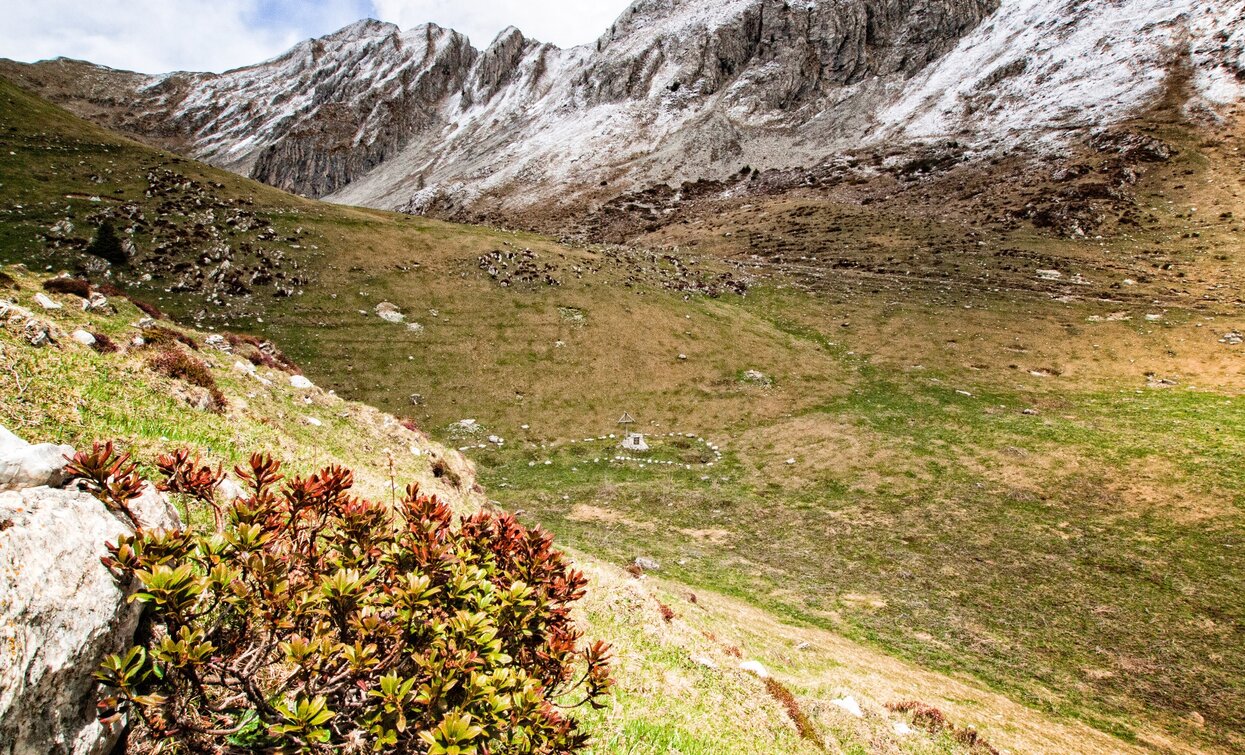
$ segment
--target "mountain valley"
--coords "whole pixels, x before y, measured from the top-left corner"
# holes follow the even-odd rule
[[[260,65],[221,74],[138,75],[67,60],[0,66],[0,257],[25,283],[64,272],[123,290],[203,334],[235,330],[273,341],[320,387],[388,413],[471,459],[480,486],[472,505],[503,508],[552,530],[606,585],[592,615],[621,635],[630,630],[613,612],[646,583],[683,617],[678,651],[646,634],[616,712],[599,714],[600,752],[723,752],[780,730],[808,751],[777,707],[714,738],[714,700],[745,709],[747,684],[720,690],[688,640],[716,642],[715,663],[729,663],[731,642],[763,657],[806,708],[834,752],[986,752],[949,736],[904,738],[889,729],[884,706],[921,693],[1008,752],[1238,752],[1245,749],[1245,404],[1242,226],[1245,221],[1245,7],[1238,3],[907,1],[702,3],[640,0],[596,44],[564,51],[507,31],[482,52],[453,30],[361,22]],[[243,438],[202,430],[178,436],[175,421],[89,420],[98,409],[53,412],[22,390],[41,365],[11,340],[2,351],[0,422],[79,444],[110,430],[142,450],[169,436],[233,464]],[[661,712],[641,699],[654,688],[673,701],[681,684],[696,690],[702,709],[637,731]],[[111,264],[88,252],[105,220],[125,241],[127,261]],[[829,701],[872,696],[860,720]],[[638,582],[620,571],[640,557],[657,566]],[[302,425],[284,447],[303,450],[318,443]],[[629,431],[645,433],[647,452],[619,448]],[[383,441],[367,440],[376,485]],[[367,453],[334,454],[367,468]],[[279,428],[302,410],[284,406]]]

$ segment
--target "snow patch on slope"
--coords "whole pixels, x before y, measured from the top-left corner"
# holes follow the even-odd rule
[[[955,50],[914,79],[896,103],[879,114],[879,124],[884,134],[906,138],[959,137],[1009,142],[1033,135],[1057,140],[1061,129],[1098,126],[1120,121],[1154,101],[1162,91],[1174,63],[1189,49],[1195,71],[1194,84],[1200,95],[1219,105],[1241,99],[1243,82],[1199,49],[1234,25],[1238,62],[1245,28],[1245,3],[1200,3],[1192,0],[1004,0],[999,12],[962,40]]]

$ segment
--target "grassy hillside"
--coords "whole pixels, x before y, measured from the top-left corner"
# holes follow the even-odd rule
[[[647,238],[662,254],[595,246],[562,246],[546,238],[313,203],[106,134],[6,84],[0,84],[0,259],[108,273],[186,321],[272,336],[318,384],[402,415],[473,458],[490,497],[552,528],[567,545],[620,565],[641,554],[661,561],[660,575],[697,592],[715,589],[815,632],[827,630],[932,669],[975,679],[1044,715],[1016,751],[1069,751],[1041,732],[1047,715],[1085,722],[1115,738],[1096,748],[1245,749],[1245,643],[1245,535],[1240,350],[1230,335],[1245,328],[1236,294],[1239,232],[1221,213],[1242,213],[1230,169],[1241,134],[1230,129],[1212,142],[1185,142],[1180,158],[1147,177],[1141,198],[1193,196],[1222,204],[1207,227],[1187,225],[1188,206],[1164,210],[1143,241],[1165,255],[1138,254],[1139,234],[1064,240],[1023,225],[1001,237],[954,219],[937,224],[903,205],[880,209],[836,195],[741,205]],[[133,225],[138,254],[130,270],[103,271],[80,252],[101,208],[130,205],[173,226]],[[237,290],[187,278],[177,265],[206,252],[217,269],[216,243],[232,247],[236,268],[281,270],[286,278]],[[615,421],[624,410],[635,416],[653,446],[645,461],[619,460]],[[805,253],[774,256],[764,238],[804,238]],[[69,216],[79,241],[42,237]],[[800,671],[806,690],[818,690],[827,665]],[[866,255],[858,268],[831,264],[843,250]],[[383,301],[402,313],[401,323],[376,315]],[[194,201],[213,202],[214,218],[204,218]],[[678,677],[701,678],[684,657]],[[247,231],[225,220],[245,209]],[[728,290],[745,279],[746,297]]]
[[[934,674],[924,673],[825,632],[785,625],[739,601],[710,592],[694,593],[674,583],[637,578],[581,554],[576,558],[592,579],[589,594],[578,614],[589,636],[615,645],[617,688],[605,710],[585,713],[594,753],[759,753],[876,752],[929,754],[987,752],[951,729],[927,730],[911,714],[889,710],[886,704],[917,700],[937,706],[961,732],[972,724],[997,745],[1031,752],[1074,742],[1090,743],[1096,752],[1114,751],[1115,743],[1095,731],[1048,720],[996,694]],[[122,296],[108,301],[114,311],[83,312],[76,295],[47,294],[60,308],[45,311],[35,298],[48,276],[9,265],[0,270],[6,312],[0,338],[0,423],[31,440],[64,442],[82,449],[95,439],[116,439],[151,473],[154,456],[175,447],[189,447],[210,463],[232,466],[256,450],[271,451],[288,461],[287,471],[304,474],[333,463],[353,468],[360,493],[384,499],[394,483],[417,482],[467,512],[487,503],[474,489],[473,468],[459,455],[371,407],[343,400],[319,388],[294,388],[287,372],[265,367],[244,370],[244,348],[231,355],[209,346],[207,333],[160,322],[138,328],[145,315]],[[226,402],[218,412],[198,405],[194,386],[154,372],[150,360],[169,345],[152,326],[179,334],[174,348],[203,360]],[[758,678],[738,668],[745,657],[770,664],[795,696],[792,702],[809,722],[809,736],[801,736],[788,709]],[[79,330],[107,338],[120,349],[109,354],[76,342],[71,335]],[[39,348],[29,342],[26,311],[54,338]],[[863,705],[864,717],[856,718],[830,702],[848,695]],[[206,511],[188,510],[189,520],[205,524]],[[898,723],[914,727],[897,734]],[[141,334],[149,343],[133,345]]]

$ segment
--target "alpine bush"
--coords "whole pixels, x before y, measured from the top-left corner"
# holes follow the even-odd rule
[[[113,225],[109,220],[104,220],[100,225],[93,240],[86,249],[87,253],[103,259],[112,264],[121,266],[129,264],[129,258]]]
[[[411,486],[402,499],[382,504],[351,496],[352,472],[333,466],[308,477],[282,478],[279,462],[259,454],[237,471],[247,494],[232,501],[217,500],[222,474],[179,451],[157,459],[164,491],[180,494],[215,512],[211,531],[138,531],[110,546],[105,561],[122,584],[137,580],[135,599],[146,605],[139,645],[106,661],[97,675],[107,692],[100,713],[107,722],[126,715],[147,739],[184,752],[391,752],[447,755],[578,752],[587,742],[569,710],[583,704],[598,707],[611,684],[607,645],[584,646],[569,613],[587,583],[552,546],[551,535],[523,526],[510,514],[480,513],[455,521],[447,505]],[[141,489],[134,466],[108,444],[77,455],[71,468],[106,505],[126,513]]]
[[[155,372],[170,378],[181,380],[207,390],[211,399],[212,407],[217,411],[223,411],[228,405],[228,401],[219,387],[211,370],[205,362],[175,346],[168,345],[148,360],[148,366]]]

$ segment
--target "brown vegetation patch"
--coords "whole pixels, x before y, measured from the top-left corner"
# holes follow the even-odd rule
[[[91,332],[94,339],[92,347],[97,353],[106,354],[116,353],[121,349],[111,337],[101,332]]]
[[[91,287],[89,282],[85,280],[72,278],[55,278],[46,280],[42,284],[42,288],[49,293],[55,293],[73,295],[83,299],[89,299],[91,292]]]
[[[812,743],[820,750],[824,750],[824,746],[813,725],[800,707],[798,702],[789,690],[773,677],[767,677],[764,681],[768,693],[781,704],[795,725],[801,737]]]
[[[170,378],[181,380],[189,384],[206,389],[210,394],[215,411],[222,411],[227,405],[227,400],[220,390],[210,369],[202,360],[174,346],[169,346],[150,358],[148,365],[153,371]]]
[[[906,701],[898,703],[887,704],[887,708],[893,712],[909,714],[914,724],[934,735],[948,733],[958,742],[968,748],[971,753],[983,755],[999,755],[999,751],[992,746],[971,727],[960,727],[949,721],[940,710],[930,705],[916,701]]]

